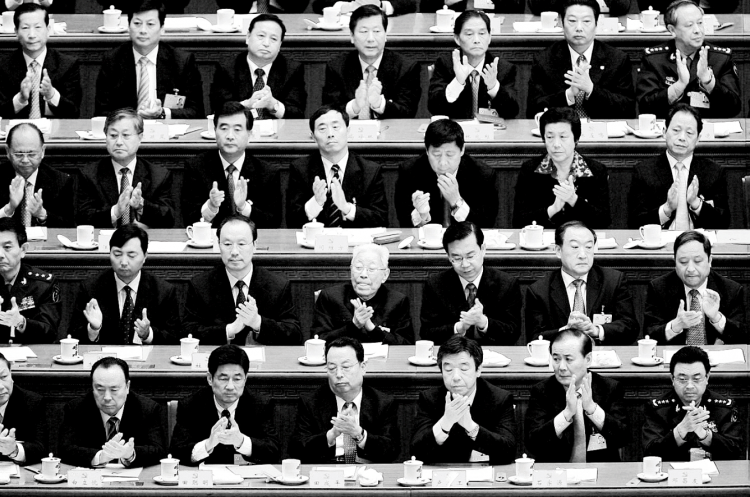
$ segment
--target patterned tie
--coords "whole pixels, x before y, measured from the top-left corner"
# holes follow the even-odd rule
[[[470,310],[475,304],[476,296],[477,289],[474,283],[468,283],[466,287],[467,292],[468,290],[467,299],[466,299]]]
[[[480,75],[478,71],[474,70],[470,75],[472,87],[472,117],[476,116],[478,112],[479,98],[479,93]]]
[[[342,216],[337,206],[333,203],[332,196],[332,188],[329,188],[328,197],[324,206],[324,212],[326,213],[327,225],[330,227],[337,227],[342,225]],[[340,180],[340,168],[336,163],[331,166],[332,179]]]
[[[31,227],[31,220],[32,216],[30,211],[28,209],[27,199],[33,196],[33,184],[27,181],[26,180],[24,191],[24,195],[22,201],[20,205],[21,215],[22,222],[25,227]]]
[[[368,91],[374,77],[376,69],[373,65],[368,65],[364,72],[366,88],[368,89]],[[361,121],[363,119],[367,120],[372,118],[372,114],[369,105],[369,98],[366,98],[368,104],[360,110],[358,117]]]
[[[41,71],[38,70],[39,64],[33,59],[29,66],[33,74],[32,88],[30,94],[30,102],[29,119],[37,119],[41,118],[39,94],[39,90],[41,82]]]
[[[130,170],[123,166],[120,170],[121,175],[120,192],[121,193],[127,189],[130,185],[130,181],[128,177]],[[120,227],[131,223],[131,209],[128,205],[121,214],[119,222]]]
[[[352,436],[343,433],[344,451],[344,460],[346,464],[353,464],[356,462],[357,446]],[[342,412],[350,408],[350,415],[356,417],[357,413],[357,408],[355,404],[351,402],[345,402],[343,406]]]
[[[265,86],[264,79],[265,71],[261,68],[257,68],[255,71],[256,79],[253,88],[253,93],[262,90]],[[264,119],[268,118],[266,109],[257,108],[256,110],[258,114],[258,119]]]
[[[688,213],[687,196],[687,169],[682,162],[679,162],[674,165],[677,170],[677,178],[679,183],[678,196],[678,201],[673,228],[680,231],[685,231],[690,229],[690,218]]]
[[[584,414],[580,397],[577,401],[576,414],[573,423],[573,448],[571,454],[570,462],[579,463],[586,463],[586,437],[584,419]]]
[[[698,325],[687,329],[686,344],[689,345],[701,346],[706,344],[705,324],[705,320],[701,319]],[[699,292],[694,289],[689,292],[691,298],[690,309],[692,311],[702,312],[701,298]]]
[[[222,418],[226,418],[227,422],[227,425],[225,425],[227,429],[231,429],[231,414],[229,410],[225,409],[223,410],[222,411],[221,416]]]
[[[131,288],[127,284],[124,288],[125,294],[125,301],[123,307],[120,323],[121,330],[125,346],[131,344],[131,338],[133,331],[133,318],[134,304],[131,295]]]
[[[236,299],[236,307],[238,307],[246,302],[246,299],[244,294],[243,291],[245,285],[244,281],[240,280],[239,280],[235,283],[235,287],[238,289],[238,293]]]
[[[138,60],[139,70],[138,93],[138,108],[146,108],[150,107],[150,88],[148,70],[149,59],[145,56],[143,56]]]
[[[226,169],[227,175],[228,193],[230,209],[230,215],[235,214],[236,210],[236,205],[234,200],[235,184],[234,178],[233,174],[236,168],[232,162]]]
[[[256,12],[259,14],[265,13],[269,13],[269,0],[256,0]]]
[[[581,290],[581,287],[584,281],[580,279],[577,279],[572,282],[576,289],[574,297],[573,310],[575,312],[579,312],[585,314],[585,305],[583,297]]]
[[[580,119],[589,118],[585,111],[583,107],[583,103],[585,98],[585,94],[583,91],[579,91],[575,98],[575,110],[578,115]],[[577,60],[577,66],[579,67],[587,61],[586,57],[582,54],[580,54]]]
[[[118,432],[118,427],[119,419],[115,416],[111,416],[107,421],[107,441],[111,440]]]

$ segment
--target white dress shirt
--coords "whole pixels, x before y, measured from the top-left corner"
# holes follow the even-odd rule
[[[126,167],[130,172],[128,176],[130,184],[133,188],[137,185],[134,184],[134,174],[137,160],[136,156],[132,161],[125,166],[121,166],[121,165],[112,160],[115,176],[115,180],[118,191],[118,196],[121,192],[121,185],[122,175],[120,171]],[[117,223],[120,217],[115,215],[115,211],[117,204],[116,202],[111,208],[110,212],[112,225],[113,227],[117,228]],[[138,209],[138,214],[142,213],[142,209]]]
[[[471,281],[465,280],[463,277],[459,276],[459,279],[462,285],[464,292],[465,299],[468,299],[469,292],[467,288],[469,283],[473,283],[478,291],[481,278],[483,274],[483,268],[482,268],[475,279],[476,280]],[[487,319],[487,325],[483,328],[476,326],[477,331],[483,333],[487,331],[489,323]],[[454,325],[454,334],[459,334],[458,328],[460,321],[457,321]]]
[[[253,88],[257,79],[255,71],[259,68],[263,69],[264,73],[263,78],[263,82],[266,87],[268,84],[268,78],[272,69],[273,61],[262,67],[255,64],[248,55],[246,59],[249,67]],[[277,118],[283,118],[285,111],[285,105],[281,101],[277,99],[278,104],[275,108],[275,112],[268,111]],[[271,89],[272,93],[273,95],[273,89]]]
[[[466,84],[471,84],[470,80],[471,74],[465,80],[464,84],[459,83],[455,77],[446,87],[446,99],[449,103],[453,103],[458,99]],[[494,86],[487,90],[490,98],[494,99],[500,87],[499,79]],[[481,78],[482,72],[485,66],[485,59],[483,56],[478,65],[472,67],[478,72],[478,76]]]
[[[40,74],[40,82],[43,80],[43,73],[44,63],[47,53],[46,46],[42,51],[40,55],[33,59],[24,52],[23,55],[27,71],[32,60],[36,60]],[[55,88],[53,97],[49,100],[42,96],[41,90],[39,94],[40,98],[44,98],[46,103],[45,107],[44,116],[55,116],[49,105],[58,106],[61,97],[58,91]],[[21,94],[20,90],[13,98],[14,111],[17,113],[30,104],[30,100],[24,106],[21,102]]]
[[[203,460],[209,457],[210,453],[207,449],[208,438],[198,443],[193,447],[191,454],[192,463]],[[250,438],[243,434],[243,441],[239,449],[234,449],[243,456],[250,456],[252,453],[252,442]],[[225,409],[230,412],[232,418],[234,418],[239,401],[239,399]],[[219,416],[221,418],[224,407],[220,406],[215,397],[213,399]]]
[[[719,321],[715,324],[711,323],[718,333],[723,333],[726,325],[726,317],[723,313],[719,313],[720,315]],[[673,331],[673,324],[674,320],[673,320],[666,324],[665,335],[666,340],[669,341],[679,334]],[[695,290],[697,290],[701,299],[701,302],[706,299],[707,293],[707,279]],[[687,310],[690,310],[692,302],[692,298],[690,293],[693,289],[684,285],[685,299]],[[686,331],[685,327],[681,333]],[[706,318],[704,314],[704,320]]]
[[[678,162],[682,162],[686,169],[686,177],[689,177],[690,168],[693,157],[693,154],[680,161],[675,158],[668,152],[665,153],[670,167],[670,171],[672,175],[673,181],[678,181],[678,172],[675,166]],[[665,224],[670,218],[666,213],[665,207],[667,203],[666,201],[658,210],[660,224]],[[693,210],[688,204],[688,209],[699,216],[702,209],[703,203],[701,203],[697,210]],[[692,217],[688,216],[690,226],[692,230],[693,224]],[[672,224],[673,226],[675,221],[674,220]]]
[[[578,65],[578,59],[581,54],[575,51],[569,44],[568,46],[569,50],[571,59],[572,69],[573,71]],[[592,56],[594,45],[593,41],[590,46],[584,51],[582,55],[585,57],[588,64],[591,65]],[[565,92],[565,94],[568,105],[575,105],[575,99],[572,95],[572,91],[569,87]],[[587,95],[586,98],[590,98],[590,95]]]
[[[157,71],[156,69],[159,46],[158,44],[152,51],[145,55],[140,54],[133,48],[133,52],[135,63],[136,85],[136,91],[137,93],[140,83],[140,69],[139,62],[141,58],[145,56],[151,64],[147,64],[147,70],[149,81],[149,96],[152,101],[152,106],[157,96]],[[165,119],[171,119],[171,109],[164,106],[164,102],[162,102],[163,109],[165,113]]]
[[[141,274],[140,270],[136,277],[128,284],[124,282],[115,273],[114,276],[117,290],[118,306],[119,314],[122,315],[127,295],[124,289],[128,285],[131,289],[131,299],[135,305],[142,272]],[[149,326],[149,333],[146,339],[141,339],[138,333],[134,333],[133,344],[151,344],[153,341],[153,329]],[[89,339],[94,342],[98,341],[101,330],[94,330],[89,322],[87,328]],[[134,314],[134,320],[141,317]]]
[[[305,211],[309,220],[313,220],[322,212],[323,208],[316,200],[314,194],[305,204]],[[321,155],[322,162],[324,167],[328,189],[330,190],[333,177],[332,169],[333,163]],[[340,169],[339,174],[340,181],[342,188],[345,176],[345,172],[348,161],[349,154],[347,149],[347,151],[340,161],[337,163]],[[353,200],[350,204],[352,209],[346,215],[342,214],[344,220],[353,221],[356,214],[356,201]]]
[[[344,435],[340,434],[335,440],[336,451],[335,452],[335,457],[344,456]],[[356,397],[351,402],[356,406],[357,410],[356,416],[355,416],[357,424],[359,425],[360,419],[362,396],[362,391],[360,388],[360,391]],[[344,405],[346,401],[336,395],[337,413],[341,413]],[[363,428],[364,437],[357,445],[360,449],[365,447],[367,436],[367,432]]]
[[[358,58],[362,72],[362,79],[365,79],[366,69],[371,65],[375,68],[375,73],[373,79],[377,78],[378,76],[379,67],[382,61],[383,53],[371,64],[369,64],[362,59],[360,55]],[[380,102],[377,107],[374,108],[370,107],[372,111],[378,114],[382,114],[385,111],[386,103],[385,97],[381,94]],[[351,99],[346,105],[346,110],[350,118],[358,118],[359,114],[354,112],[353,108],[354,108],[355,99]],[[369,99],[368,104],[369,106]]]
[[[204,222],[211,222],[218,213],[219,209],[213,210],[209,199],[205,202],[201,208],[201,214]],[[236,184],[239,179],[241,170],[245,159],[245,152],[233,163],[235,166],[235,170],[232,174],[231,180]],[[240,211],[243,216],[250,217],[252,209],[252,201],[251,202],[248,198]],[[224,170],[224,174],[228,182],[230,181],[226,171],[230,164],[218,150],[218,152]],[[225,194],[224,202],[234,203],[234,199],[229,198],[228,191]]]
[[[236,302],[239,290],[235,285],[239,279],[235,277],[227,271],[226,272],[229,281],[234,302]],[[251,265],[251,269],[248,273],[242,280],[246,284],[243,288],[243,294],[246,300],[248,299],[250,283],[252,278],[253,270]],[[231,323],[226,326],[227,343],[229,343],[235,338],[236,334],[230,331],[229,327]],[[251,333],[254,333],[256,338],[261,328],[257,330],[252,330]]]

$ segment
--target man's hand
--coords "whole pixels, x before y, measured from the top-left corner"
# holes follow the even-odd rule
[[[702,305],[703,311],[706,317],[711,321],[716,321],[720,316],[720,311],[719,313],[721,297],[716,291],[706,288],[706,296],[702,300]]]
[[[206,443],[206,450],[210,453],[220,442],[220,434],[224,432],[226,428],[227,424],[229,420],[223,416],[212,426],[209,437]]]
[[[484,328],[488,324],[488,320],[483,311],[483,306],[480,301],[476,299],[473,307],[467,311],[461,311],[459,321],[465,332],[470,326],[476,326],[480,328]]]
[[[24,78],[21,83],[20,88],[20,93],[22,104],[28,104],[33,86],[34,78],[34,72],[29,68]]]
[[[0,324],[10,327],[14,327],[19,328],[23,323],[25,318],[21,314],[18,306],[15,297],[11,297],[11,307],[9,310],[0,312]]]
[[[209,193],[209,201],[211,206],[215,209],[219,209],[220,205],[224,201],[225,195],[224,191],[218,189],[218,185],[216,181],[214,181],[211,189]]]
[[[701,201],[699,197],[699,182],[698,175],[694,175],[692,182],[687,186],[687,203],[693,210],[697,209],[700,205]]]
[[[451,392],[446,393],[444,414],[440,420],[439,419],[440,427],[445,431],[450,431],[454,424],[461,420],[462,418],[470,408],[469,397],[454,394],[451,400]]]
[[[354,104],[352,109],[355,113],[359,114],[360,111],[368,107],[368,89],[366,83],[364,79],[362,79],[359,84],[355,92]]]
[[[2,425],[0,423],[0,454],[4,456],[8,456],[16,451],[17,447],[16,436],[16,429],[14,428],[7,429]]]
[[[708,63],[708,49],[706,45],[703,45],[699,51],[699,58],[697,64],[696,70],[696,74],[701,82],[705,84],[710,82],[711,76],[711,72]]]
[[[703,312],[697,311],[684,310],[685,305],[684,300],[681,300],[678,307],[676,318],[673,320],[672,331],[676,333],[681,333],[684,329],[699,325],[704,318],[703,316]]]
[[[141,210],[144,206],[144,199],[142,195],[142,185],[140,181],[132,191],[131,196],[129,203],[130,207],[131,207],[135,210]]]
[[[274,97],[271,90],[270,86],[266,85],[263,89],[255,93],[261,93],[261,96],[252,104],[252,108],[261,109],[273,110],[275,108],[277,101]]]
[[[114,460],[118,461],[121,460],[127,460],[131,459],[134,453],[134,439],[130,438],[127,442],[124,441],[122,433],[117,433],[114,437],[105,443],[102,447],[103,454],[102,457],[105,461],[100,461],[103,462]]]
[[[92,298],[87,304],[83,312],[85,317],[90,325],[94,330],[98,330],[101,328],[103,319],[102,312],[100,308],[96,299]]]
[[[47,217],[47,213],[43,206],[42,191],[41,187],[39,190],[28,198],[27,197],[26,205],[28,210],[31,214],[34,217],[43,219]]]
[[[461,85],[465,84],[468,77],[475,69],[468,63],[468,58],[465,54],[461,60],[460,49],[456,49],[452,51],[453,71],[454,69],[455,78]]]
[[[430,211],[430,207],[429,202],[430,198],[430,194],[418,190],[413,193],[411,198],[413,206],[417,211],[421,215],[427,215]]]
[[[328,188],[325,179],[322,179],[317,176],[315,176],[312,188],[315,200],[321,206],[323,206],[326,200]]]
[[[453,208],[460,198],[459,185],[455,177],[450,174],[440,174],[437,181],[439,189],[442,195],[452,208]]]
[[[573,91],[574,96],[575,96],[582,91],[587,94],[592,94],[594,87],[594,85],[590,77],[590,64],[587,62],[579,66],[575,67],[571,70],[566,72],[565,77],[565,81]]]
[[[130,206],[131,198],[133,191],[133,185],[129,186],[120,193],[115,209],[115,214],[118,219]]]
[[[374,309],[361,302],[360,299],[351,299],[350,301],[354,307],[354,314],[352,320],[353,324],[358,328],[366,327],[369,332],[375,326],[369,327],[368,324],[372,326],[371,319],[374,314]]]
[[[236,309],[237,317],[242,323],[245,326],[255,329],[259,329],[261,320],[255,299],[251,296],[247,295],[247,300]]]
[[[242,105],[248,109],[256,108],[255,104],[265,96],[265,93],[261,90],[252,93],[251,97],[241,102]]]
[[[350,410],[345,412],[343,411],[336,416],[331,418],[331,423],[333,426],[334,433],[343,434],[347,434],[355,438],[360,436],[362,432],[362,429],[352,412]]]
[[[55,93],[55,89],[52,85],[47,69],[43,69],[40,88],[40,93],[46,100],[50,100],[54,97]]]
[[[140,107],[137,111],[138,115],[144,118],[149,119],[156,119],[160,118],[163,112],[163,109],[161,100],[157,98],[152,103],[151,107]]]
[[[559,198],[561,202],[566,203],[574,207],[578,198],[573,178],[571,175],[569,178],[561,183],[559,183],[553,187],[553,192],[556,198]]]
[[[139,337],[144,340],[148,337],[150,330],[150,321],[147,316],[147,308],[142,309],[142,318],[134,320],[134,328]]]
[[[566,391],[566,406],[563,412],[563,414],[566,420],[571,420],[576,416],[577,410],[578,397],[576,383],[577,379],[575,374],[571,374],[570,383]]]
[[[582,407],[585,412],[592,413],[596,407],[596,404],[593,399],[593,391],[591,383],[592,381],[592,376],[589,371],[583,378],[580,385],[581,391],[581,395],[580,399],[582,403]]]
[[[381,103],[382,93],[382,84],[376,76],[372,81],[370,85],[367,90],[368,104],[370,108],[375,108],[379,107]]]
[[[340,183],[338,179],[335,178],[331,180],[331,197],[333,202],[343,215],[349,214],[350,209],[344,193]]]
[[[684,435],[686,435],[691,432],[703,431],[707,429],[707,425],[710,415],[708,410],[702,407],[694,407],[689,410],[681,422],[677,426],[678,432]]]
[[[11,207],[14,211],[16,210],[23,200],[25,184],[25,179],[20,176],[15,176],[11,181],[9,188],[9,203]]]
[[[227,428],[226,418],[221,418],[225,421],[224,428],[218,432],[216,437],[219,444],[232,446],[236,449],[239,449],[244,441],[244,437],[239,428],[238,424],[235,419],[234,415],[230,413],[230,417],[229,419],[231,426]]]
[[[568,322],[566,326],[580,331],[594,338],[599,338],[599,330],[592,322],[588,316],[578,311],[573,311],[569,316]]]
[[[497,56],[492,63],[486,64],[481,74],[486,86],[488,90],[492,89],[496,85],[498,81],[497,77],[499,60]]]
[[[678,84],[682,85],[683,90],[687,86],[690,80],[690,74],[689,70],[687,57],[683,55],[679,49],[676,49],[675,56],[678,75]]]
[[[240,176],[235,184],[234,195],[233,200],[237,209],[240,210],[244,207],[244,205],[247,199],[248,189],[248,180]]]
[[[670,213],[676,211],[679,200],[679,178],[672,183],[668,192],[667,205]]]

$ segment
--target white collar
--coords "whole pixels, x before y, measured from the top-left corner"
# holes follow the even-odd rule
[[[221,416],[222,410],[227,409],[234,418],[235,414],[239,401],[239,399],[230,405],[225,408],[220,405],[217,400],[215,396],[213,396],[214,403],[218,413],[221,418]]]
[[[113,160],[112,161],[113,166],[116,177],[119,174],[121,169],[126,168],[130,170],[130,181],[132,185],[134,176],[135,166],[136,168],[137,157],[134,157],[132,161],[125,166],[122,166]]]
[[[250,270],[247,274],[242,280],[245,284],[248,290],[250,286],[250,282],[252,278],[253,270],[252,265]],[[239,279],[235,277],[227,271],[226,271],[230,284],[230,288],[234,287]],[[247,294],[247,289],[246,292]]]
[[[694,289],[698,291],[698,292],[703,299],[706,295],[708,278],[708,276],[701,285],[697,288]],[[689,287],[684,285],[684,288],[686,297],[690,297],[690,293],[693,289]]]
[[[464,290],[465,291],[467,286],[469,283],[473,283],[478,291],[479,286],[483,273],[483,267],[482,267],[479,272],[476,279],[470,282],[459,275],[459,279],[461,283]]]
[[[579,278],[577,278],[569,274],[561,268],[561,272],[564,284],[564,287],[567,288],[571,285],[571,283],[577,279],[583,280],[587,285],[587,281],[588,273],[585,275]]]
[[[357,408],[357,413],[361,413],[362,389],[360,388],[358,395],[351,401]],[[340,397],[336,396],[337,412],[341,412],[343,406],[346,401]]]
[[[692,154],[684,159],[680,161],[672,156],[667,150],[666,152],[666,156],[669,163],[671,169],[675,169],[674,168],[677,162],[682,162],[687,169],[688,173],[690,171],[690,167],[692,160],[693,156]]]
[[[35,186],[38,174],[38,168],[34,170],[34,171],[29,177],[24,179],[20,174],[16,173],[16,176],[18,176],[25,180],[26,182],[30,183]]]
[[[272,67],[274,61],[272,61],[266,65],[261,67],[257,65],[252,61],[248,55],[246,58],[251,75],[251,77],[253,80],[257,77],[255,72],[258,68],[263,69],[265,77],[264,83],[267,82],[269,74],[270,74]]]
[[[241,156],[235,161],[231,164],[234,164],[237,171],[241,171],[243,165],[245,160],[245,152],[243,152]],[[224,157],[219,150],[219,156],[224,170],[226,171],[230,164]]]
[[[129,283],[124,283],[115,272],[114,276],[118,294],[122,291],[125,286],[129,286],[133,292],[137,294],[141,277],[142,272],[140,270],[136,277]]]
[[[45,47],[42,51],[36,58],[32,58],[22,51],[25,62],[27,68],[31,63],[33,59],[39,64],[40,70],[43,68],[47,53],[47,49],[45,45]]]
[[[577,64],[578,59],[581,54],[577,53],[569,44],[568,46],[570,54],[572,67],[575,68]],[[585,50],[582,55],[585,57],[588,64],[591,65],[592,61],[592,57],[594,45],[595,42],[592,42],[588,49]]]
[[[158,43],[155,48],[145,56],[150,62],[156,66],[159,47]],[[145,55],[142,55],[133,48],[133,52],[136,66],[137,66],[140,60]]]
[[[105,427],[107,426],[107,424],[108,420],[112,417],[117,417],[121,426],[123,415],[125,405],[124,403],[123,405],[119,411],[113,416],[111,416],[107,414],[100,410],[99,413]],[[118,429],[119,431],[119,427],[118,425]]]
[[[373,66],[376,71],[378,71],[383,57],[383,53],[381,53],[379,57],[371,64],[369,64],[362,59],[361,54],[358,58],[362,69],[362,74],[364,74],[367,67],[371,65]]]
[[[485,57],[484,55],[477,66],[472,66],[475,70],[479,72],[480,76],[485,65]]]
[[[343,178],[347,163],[348,163],[349,154],[348,149],[340,161],[336,163],[340,169],[340,176],[341,182],[343,182]],[[327,175],[329,174],[333,164],[330,160],[321,155],[322,162]]]

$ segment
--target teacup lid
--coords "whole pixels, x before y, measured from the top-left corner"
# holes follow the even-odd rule
[[[523,453],[521,458],[516,459],[517,462],[525,462],[534,461],[534,459],[527,457],[527,453]]]
[[[658,10],[654,10],[652,6],[648,6],[650,7],[646,10],[642,11],[642,13],[648,12],[650,14],[657,13],[658,15],[659,11]]]
[[[423,462],[415,459],[417,458],[415,456],[411,456],[411,459],[406,461],[405,460],[405,464],[420,464]]]
[[[114,5],[110,5],[109,9],[104,10],[103,12],[106,13],[119,13],[122,12],[118,9],[116,9]]]
[[[166,458],[160,460],[160,462],[179,462],[179,459],[173,458],[171,454],[168,454]]]

